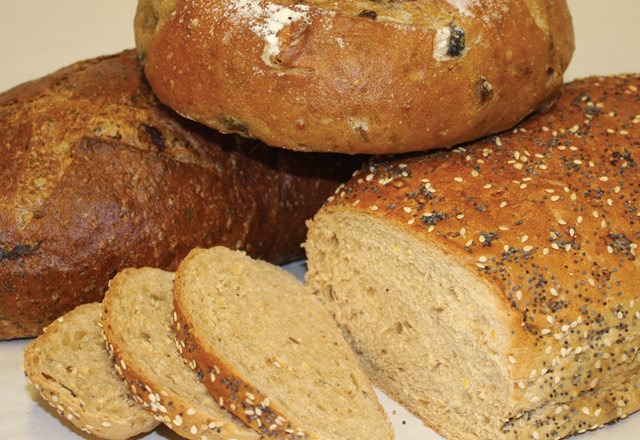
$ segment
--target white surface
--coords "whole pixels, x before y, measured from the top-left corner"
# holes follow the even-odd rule
[[[0,0],[0,91],[49,73],[56,69],[82,59],[119,51],[134,46],[132,24],[136,0]],[[599,0],[569,0],[576,30],[577,50],[566,77],[568,79],[590,75],[640,71],[640,25],[640,0],[617,0],[609,3]],[[3,403],[0,407],[0,439],[27,440],[92,439],[55,417],[48,405],[43,402],[27,383],[22,372],[22,350],[28,341],[0,342],[0,393]],[[382,401],[394,426],[398,440],[441,440],[440,436],[425,428],[397,404],[381,396]],[[612,426],[580,436],[581,440],[640,440],[640,413]],[[141,437],[146,440],[179,438],[166,428]],[[298,264],[291,269],[299,274],[305,270]]]

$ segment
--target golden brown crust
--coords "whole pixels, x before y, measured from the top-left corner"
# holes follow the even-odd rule
[[[78,63],[39,80],[23,84],[0,95],[0,180],[3,189],[0,198],[0,339],[38,335],[46,324],[80,303],[100,301],[110,277],[123,267],[153,266],[171,270],[192,247],[223,244],[278,263],[302,256],[299,245],[306,231],[304,220],[312,216],[339,181],[348,177],[356,165],[330,156],[290,154],[235,136],[225,136],[178,117],[157,101],[144,81],[134,50]]]
[[[373,161],[336,192],[318,216],[341,210],[380,218],[411,233],[417,239],[437,246],[477,276],[481,282],[491,284],[504,309],[505,324],[512,333],[510,344],[502,354],[512,379],[513,391],[510,397],[514,410],[502,428],[507,439],[517,435],[519,412],[546,414],[544,407],[569,406],[584,399],[585,406],[578,409],[597,426],[640,409],[637,390],[630,384],[637,383],[638,329],[640,322],[640,295],[637,286],[638,201],[639,185],[638,160],[640,141],[640,75],[623,75],[616,77],[580,79],[566,86],[562,97],[550,114],[532,115],[514,130],[451,150]],[[563,410],[548,417],[537,435],[550,428],[565,436],[589,425],[578,418],[566,418]],[[616,399],[589,399],[589,394],[609,390]]]
[[[135,20],[138,49],[150,84],[163,102],[185,115],[224,132],[232,132],[261,139],[268,144],[297,150],[354,153],[394,153],[446,147],[511,127],[536,108],[545,109],[557,98],[562,86],[562,76],[573,53],[573,28],[565,0],[472,1],[358,2],[231,0],[216,2],[176,0],[142,0]]]

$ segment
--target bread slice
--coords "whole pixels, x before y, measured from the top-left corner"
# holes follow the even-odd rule
[[[125,439],[154,429],[159,423],[135,401],[114,369],[110,357],[105,349],[103,333],[98,324],[100,316],[100,303],[91,303],[80,306],[53,322],[45,329],[45,333],[30,343],[24,351],[24,369],[27,377],[40,393],[61,416],[83,431],[101,438],[115,440]]]
[[[367,440],[394,438],[391,427],[368,379],[335,322],[322,306],[294,276],[280,268],[251,258],[240,252],[221,247],[206,250],[196,249],[189,253],[177,270],[174,291],[175,326],[182,354],[196,371],[211,393],[229,410],[262,435],[280,439]]]
[[[260,436],[218,405],[196,375],[187,365],[178,352],[171,323],[173,294],[173,273],[151,268],[126,269],[118,274],[111,282],[102,305],[102,321],[109,348],[116,360],[116,369],[126,380],[132,391],[147,409],[170,428],[183,437],[198,440],[228,439],[243,440],[258,440]]]
[[[377,158],[355,175],[313,218],[305,245],[308,260],[307,285],[314,290],[343,327],[374,383],[449,440],[519,440],[556,439],[599,427],[640,410],[640,266],[637,259],[638,234],[638,160],[640,140],[640,74],[573,81],[550,113],[534,115],[513,131],[446,151],[386,159]]]

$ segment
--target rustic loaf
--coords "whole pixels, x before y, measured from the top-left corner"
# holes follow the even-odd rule
[[[297,440],[380,440],[393,438],[393,431],[367,377],[335,322],[314,296],[291,274],[278,267],[249,257],[242,252],[218,247],[207,250],[199,249],[191,251],[177,269],[174,290],[174,326],[180,350],[218,402],[266,438]]]
[[[184,120],[160,104],[145,83],[134,50],[115,55],[81,62],[36,81],[25,83],[0,95],[0,296],[0,339],[38,335],[46,324],[78,304],[101,300],[109,278],[122,268],[147,265],[172,270],[192,247],[223,244],[278,263],[303,255],[299,245],[306,233],[304,220],[311,217],[342,179],[346,180],[357,165],[330,155],[307,155],[281,151],[235,136],[226,136]]]
[[[536,109],[545,109],[557,98],[562,86],[562,77],[573,52],[573,26],[565,0],[447,0],[385,1],[268,0],[139,0],[135,24],[137,46],[151,86],[162,101],[182,114],[224,132],[258,138],[271,145],[298,150],[355,153],[393,153],[446,147],[509,128]]]
[[[105,348],[104,334],[98,324],[100,317],[100,306],[97,302],[80,306],[56,320],[46,328],[46,333],[31,342],[24,351],[24,368],[26,376],[39,392],[62,417],[83,431],[105,439],[117,440],[126,439],[154,428],[160,423],[139,404],[129,392],[127,387],[117,374],[110,357]]]
[[[447,151],[372,161],[348,182],[313,219],[305,246],[308,258],[307,282],[337,319],[377,385],[448,439],[554,439],[596,428],[640,409],[640,269],[636,253],[640,238],[638,198],[640,187],[640,75],[581,79],[566,86],[563,96],[551,113],[531,117],[511,131]]]
[[[125,269],[112,279],[103,301],[101,322],[108,342],[108,349],[113,354],[117,371],[124,378],[137,399],[153,414],[170,428],[183,437],[195,440],[259,440],[260,436],[223,408],[214,400],[196,374],[186,363],[178,351],[172,329],[173,299],[173,273],[151,268]]]

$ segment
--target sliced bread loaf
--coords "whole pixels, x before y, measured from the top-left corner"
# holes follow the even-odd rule
[[[449,440],[521,440],[554,439],[596,428],[640,410],[640,266],[637,261],[640,136],[640,74],[615,77],[584,79],[568,84],[556,107],[549,114],[532,116],[513,131],[447,151],[374,161],[356,175],[329,201],[310,224],[306,247],[308,262],[307,282],[342,325],[375,383]]]
[[[197,376],[187,365],[177,350],[171,322],[173,293],[173,273],[151,268],[125,269],[112,280],[102,305],[102,322],[110,351],[115,357],[117,370],[125,379],[134,394],[156,417],[181,436],[196,440],[228,439],[243,440],[258,440],[260,436],[218,405]]]
[[[45,333],[30,343],[24,351],[24,369],[27,377],[45,399],[55,408],[59,415],[83,431],[105,439],[119,440],[152,430],[159,423],[134,400],[123,381],[119,378],[105,349],[103,333],[98,324],[100,316],[100,305],[95,302],[78,307],[52,323],[45,329]]]
[[[194,249],[178,267],[174,290],[175,327],[181,351],[215,398],[229,410],[258,432],[270,438],[284,439],[369,440],[394,438],[391,427],[368,379],[332,317],[294,276],[280,268],[251,258],[239,251],[218,247],[207,250]]]

